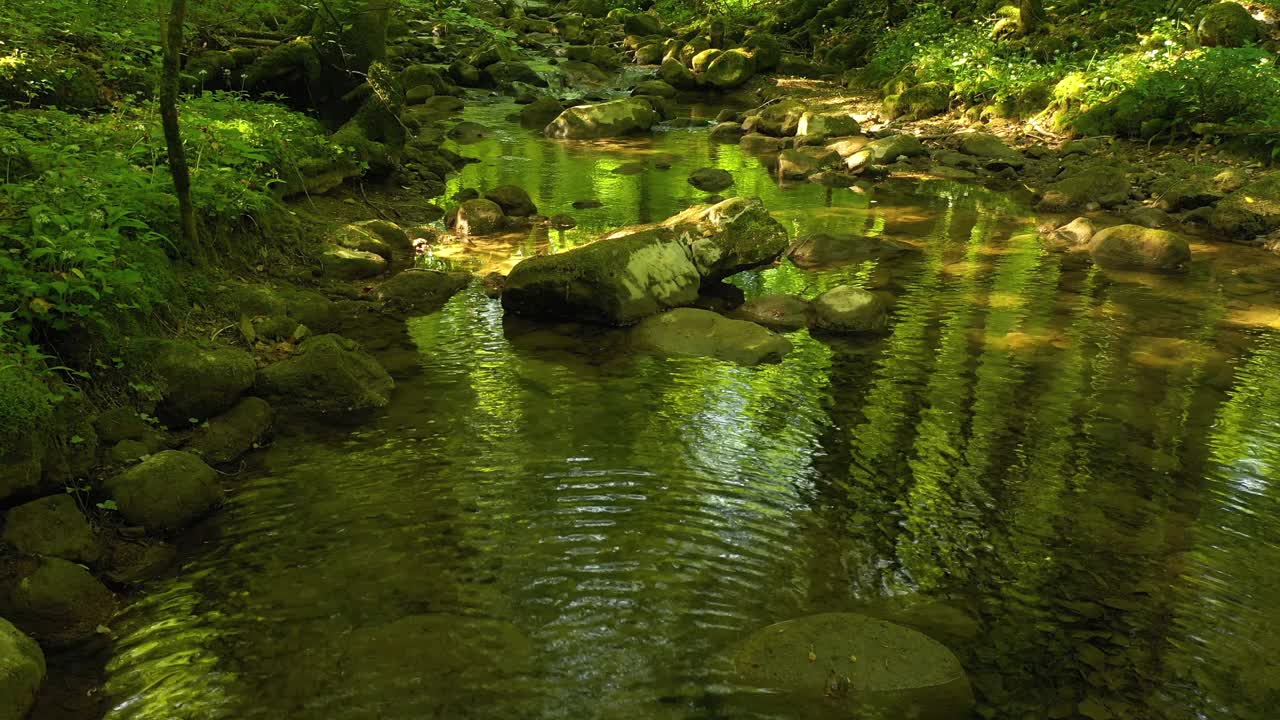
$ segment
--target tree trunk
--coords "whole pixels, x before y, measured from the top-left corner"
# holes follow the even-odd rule
[[[1037,31],[1045,23],[1046,18],[1042,0],[1019,0],[1019,25],[1018,30],[1021,35],[1028,35]]]
[[[194,208],[191,197],[190,175],[183,143],[180,132],[177,104],[179,90],[181,54],[183,45],[183,27],[185,20],[186,0],[172,0],[171,7],[164,38],[163,72],[159,98],[162,123],[167,147],[168,160],[179,207],[181,234],[187,250],[193,253],[198,247],[198,236]]]

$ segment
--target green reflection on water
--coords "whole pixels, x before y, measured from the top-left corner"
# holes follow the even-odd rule
[[[158,582],[121,617],[107,691],[111,718],[746,718],[778,716],[731,687],[723,652],[747,632],[787,617],[828,610],[868,610],[888,600],[937,600],[966,631],[945,636],[967,667],[988,717],[1072,716],[1082,704],[1128,718],[1262,718],[1275,704],[1277,518],[1271,480],[1280,472],[1280,344],[1267,335],[1252,350],[1235,335],[1216,271],[1199,263],[1188,279],[1156,280],[1078,269],[1042,252],[1017,198],[949,183],[893,181],[866,196],[801,185],[778,186],[756,159],[687,130],[603,146],[552,143],[501,121],[511,106],[472,105],[467,117],[496,127],[495,139],[462,149],[486,162],[469,166],[449,188],[523,185],[546,213],[572,212],[580,226],[560,236],[521,235],[441,261],[466,265],[485,251],[500,259],[563,249],[624,224],[661,219],[701,198],[683,179],[707,164],[735,172],[737,193],[759,195],[794,235],[822,232],[906,241],[918,252],[812,272],[788,263],[732,279],[750,296],[787,291],[810,298],[842,282],[893,293],[891,333],[882,338],[821,338],[794,332],[795,349],[780,365],[749,369],[713,361],[633,356],[620,332],[515,322],[474,289],[408,327],[422,364],[374,426],[354,431],[317,427],[278,440],[240,479],[227,508],[204,527],[177,578]],[[673,167],[616,175],[618,164],[657,158]],[[1244,361],[1229,400],[1221,405],[1237,355]],[[600,209],[573,211],[574,200],[602,200]]]

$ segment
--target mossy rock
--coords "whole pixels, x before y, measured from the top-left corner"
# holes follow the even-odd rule
[[[866,145],[864,149],[869,152],[875,163],[892,163],[900,157],[918,157],[926,155],[927,151],[919,139],[911,135],[901,134],[876,140]]]
[[[1187,270],[1191,260],[1191,251],[1186,238],[1173,232],[1134,225],[1120,225],[1103,230],[1094,235],[1090,245],[1090,253],[1095,263],[1101,267],[1109,269],[1163,272],[1175,272]]]
[[[389,266],[388,261],[380,255],[373,252],[336,246],[323,246],[318,255],[322,274],[327,277],[339,280],[362,280],[385,273]]]
[[[124,440],[142,440],[154,432],[155,428],[135,410],[129,407],[118,407],[100,413],[94,420],[94,426],[100,441],[108,446]]]
[[[44,654],[37,642],[19,630],[7,620],[0,618],[0,720],[24,720],[35,702],[37,694],[45,679],[47,670]]]
[[[196,455],[179,451],[167,450],[152,455],[140,464],[106,481],[106,487],[113,497],[122,516],[129,522],[159,531],[177,531],[185,528],[220,503],[223,496],[217,473]]]
[[[680,90],[689,90],[697,88],[697,81],[691,70],[677,58],[668,57],[664,59],[659,69],[659,76],[661,80]]]
[[[762,629],[743,642],[734,653],[734,665],[741,682],[781,693],[775,700],[800,716],[825,717],[834,703],[848,717],[906,717],[922,720],[963,720],[969,718],[975,701],[965,673],[955,655],[941,644],[913,629],[852,613],[829,613],[783,622]]]
[[[1128,201],[1131,190],[1131,185],[1125,173],[1117,168],[1098,165],[1083,168],[1075,173],[1048,186],[1037,206],[1039,210],[1049,212],[1062,212],[1081,209],[1092,203],[1105,208],[1116,206]]]
[[[454,218],[452,224],[458,234],[464,236],[482,236],[500,233],[506,225],[506,217],[498,203],[482,198],[477,198],[465,201],[460,205]]]
[[[543,97],[537,99],[533,102],[522,107],[519,113],[519,121],[522,127],[533,129],[543,129],[563,112],[564,108],[560,101],[551,97]]]
[[[693,308],[680,308],[644,319],[631,334],[631,341],[637,348],[668,356],[709,357],[748,366],[779,362],[793,348],[788,340],[753,322],[728,318],[711,311]]]
[[[115,610],[115,598],[107,588],[80,565],[58,558],[47,557],[38,559],[26,558],[10,561],[4,571],[7,581],[4,598],[0,600],[4,612],[15,625],[38,640],[45,647],[61,648],[76,644],[93,636],[109,621]]]
[[[1255,44],[1265,38],[1267,33],[1265,26],[1254,18],[1245,7],[1235,2],[1219,2],[1205,8],[1197,28],[1197,38],[1202,46],[1237,48],[1250,44]]]
[[[89,564],[96,563],[101,555],[101,547],[95,534],[76,502],[70,495],[62,494],[47,497],[18,506],[5,513],[3,533],[0,539],[25,554],[48,556]]]
[[[142,368],[146,374],[156,378],[162,398],[156,412],[161,420],[171,426],[186,426],[191,420],[200,421],[228,410],[253,383],[256,367],[253,357],[245,351],[221,347],[205,347],[189,340],[148,338],[133,341],[129,347],[130,366]]]
[[[449,272],[417,268],[397,274],[378,287],[377,296],[385,308],[393,312],[417,315],[425,315],[438,311],[456,294],[470,284],[471,274],[463,272]]]
[[[886,100],[885,107],[886,114],[895,119],[914,120],[924,119],[946,113],[950,108],[952,87],[947,83],[941,82],[930,82],[913,86],[894,97],[892,101]]]
[[[787,331],[802,329],[808,325],[809,302],[797,296],[784,294],[772,294],[748,301],[734,311],[730,317],[749,321],[774,330]]]
[[[17,61],[0,64],[0,101],[38,107],[55,107],[66,110],[90,110],[101,106],[104,102],[100,79],[95,71],[85,64],[72,58],[46,56],[39,54],[18,54],[9,56]]]
[[[528,192],[519,186],[511,185],[502,185],[485,193],[484,198],[498,205],[501,209],[503,214],[510,217],[529,217],[537,214],[537,208]]]
[[[545,134],[549,137],[563,139],[589,139],[624,136],[648,131],[659,119],[651,102],[642,98],[626,98],[599,104],[575,106],[566,110],[546,127]]]
[[[887,327],[887,304],[879,295],[863,290],[843,285],[832,289],[816,297],[810,304],[810,325],[814,330],[832,333],[882,333]]]
[[[52,395],[47,385],[34,375],[17,366],[10,366],[0,370],[0,502],[39,494],[43,487],[45,453],[50,441],[44,430],[50,426],[54,413]],[[0,354],[0,363],[5,363],[7,358]]]
[[[800,120],[807,111],[807,105],[803,101],[792,98],[787,98],[769,106],[757,113],[749,115],[743,122],[744,130],[749,133],[758,133],[775,137],[790,137],[795,135],[798,131]]]
[[[358,416],[385,407],[396,384],[382,367],[356,343],[341,336],[330,334],[305,339],[295,356],[266,367],[258,375],[257,389],[276,406],[309,414],[335,416]]]
[[[701,191],[710,193],[719,192],[732,186],[734,182],[733,175],[724,169],[705,167],[694,171],[688,179],[689,184]]]
[[[736,48],[724,52],[715,57],[698,79],[702,84],[722,91],[737,88],[747,83],[756,74],[756,65],[752,52],[742,48]]]
[[[1262,177],[1233,192],[1219,202],[1210,216],[1210,227],[1228,237],[1249,240],[1280,228],[1280,171]]]
[[[787,248],[786,230],[772,218],[758,199],[734,198],[712,206],[696,206],[657,225],[623,229],[592,243],[558,254],[528,258],[517,265],[509,275],[502,298],[504,308],[513,313],[626,326],[665,309],[691,304],[697,299],[701,284],[716,282],[737,272],[772,261]]]
[[[269,403],[257,397],[245,397],[229,411],[209,420],[205,425],[197,430],[188,443],[186,450],[200,456],[207,464],[222,465],[233,462],[262,442],[270,432],[273,421],[273,412]]]

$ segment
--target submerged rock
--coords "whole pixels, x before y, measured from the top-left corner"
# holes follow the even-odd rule
[[[697,299],[700,285],[717,281],[742,270],[772,261],[786,249],[786,230],[772,218],[758,199],[734,198],[712,206],[698,206],[656,225],[623,229],[592,243],[558,254],[528,258],[517,265],[509,275],[503,295],[503,308],[517,314],[625,325],[668,308],[692,304]]]
[[[271,428],[273,420],[273,411],[267,401],[254,397],[248,397],[243,399],[230,411],[212,419],[203,427],[199,429],[188,444],[187,449],[203,458],[208,464],[219,465],[235,461],[265,439]]]
[[[35,702],[36,696],[46,676],[46,664],[43,652],[36,642],[5,619],[0,618],[0,720],[23,720]]]
[[[883,261],[899,257],[911,251],[910,247],[881,237],[854,235],[842,235],[819,233],[798,240],[791,249],[788,256],[797,266],[809,269],[832,267],[874,259]]]
[[[4,516],[4,529],[0,539],[25,554],[48,556],[90,564],[96,563],[101,554],[101,548],[91,527],[74,499],[68,493],[40,499],[11,509]]]
[[[564,111],[546,127],[545,134],[549,137],[561,139],[590,139],[623,136],[647,131],[660,119],[651,102],[643,98],[633,97],[592,105],[578,105]]]
[[[639,348],[671,356],[686,356],[709,357],[745,365],[754,365],[766,362],[779,362],[791,349],[791,342],[752,322],[730,319],[711,311],[693,308],[679,308],[644,320],[632,331],[632,342]]]
[[[733,176],[727,171],[716,168],[700,168],[692,173],[688,180],[689,183],[699,190],[706,192],[718,192],[731,187],[734,183]]]
[[[733,663],[740,680],[755,687],[768,688],[785,693],[779,700],[795,710],[796,704],[820,707],[825,703],[838,703],[853,717],[907,717],[925,720],[962,720],[969,717],[975,701],[966,675],[955,655],[943,645],[913,629],[853,613],[829,613],[797,619],[766,627],[750,637],[736,650]]]
[[[1095,235],[1090,245],[1090,253],[1095,263],[1104,268],[1169,272],[1186,270],[1191,260],[1191,252],[1186,238],[1176,233],[1134,225],[1121,225],[1103,230]]]
[[[5,596],[0,602],[6,615],[21,629],[35,638],[45,647],[66,647],[83,641],[93,636],[109,621],[115,610],[115,598],[107,588],[80,565],[58,558],[24,558],[12,563],[16,567],[8,568],[4,574],[13,583],[5,589]]]
[[[258,373],[257,389],[276,406],[312,414],[331,415],[359,414],[385,407],[396,384],[382,366],[356,343],[338,335],[328,334],[306,339],[299,347],[298,354],[265,368]]]
[[[755,323],[771,329],[789,331],[804,328],[808,325],[809,302],[797,296],[784,294],[775,294],[761,297],[747,302],[732,313],[733,317]]]
[[[221,502],[223,494],[216,472],[197,456],[187,452],[167,450],[151,456],[140,464],[106,481],[106,488],[112,495],[122,516],[131,523],[143,526],[153,530],[174,531],[183,529]]]
[[[842,285],[825,292],[811,302],[811,326],[816,330],[838,333],[874,333],[883,331],[887,323],[887,305],[881,297],[864,290]]]

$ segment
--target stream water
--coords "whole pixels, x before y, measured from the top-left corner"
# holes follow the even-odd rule
[[[668,217],[702,196],[684,181],[697,166],[717,166],[735,173],[734,194],[759,195],[794,236],[826,231],[894,240],[908,250],[809,269],[787,264],[734,278],[748,296],[785,291],[810,297],[841,282],[891,291],[897,299],[887,337],[832,341],[794,332],[795,350],[779,365],[750,368],[704,359],[663,359],[627,353],[615,333],[505,321],[498,303],[469,289],[438,313],[409,321],[422,372],[402,381],[385,416],[357,429],[312,426],[278,438],[235,482],[230,501],[185,547],[181,571],[149,586],[113,625],[117,638],[105,686],[111,720],[530,718],[659,719],[809,717],[768,709],[754,689],[735,686],[725,653],[745,635],[772,622],[821,611],[853,610],[912,624],[953,647],[970,675],[984,718],[1275,718],[1280,692],[1280,266],[1259,252],[1202,243],[1187,277],[1109,274],[1043,252],[1023,197],[927,178],[894,179],[865,194],[777,182],[739,147],[709,144],[704,129],[670,129],[645,139],[587,144],[552,142],[503,120],[513,105],[472,102],[465,117],[495,129],[493,137],[460,150],[481,160],[450,182],[450,190],[512,183],[529,189],[543,214],[570,213],[580,222],[575,230],[435,249],[429,263],[483,270],[508,267],[522,255],[560,250],[618,226]],[[648,164],[639,175],[613,171],[636,161]],[[585,198],[603,202],[596,210],[573,210]]]

